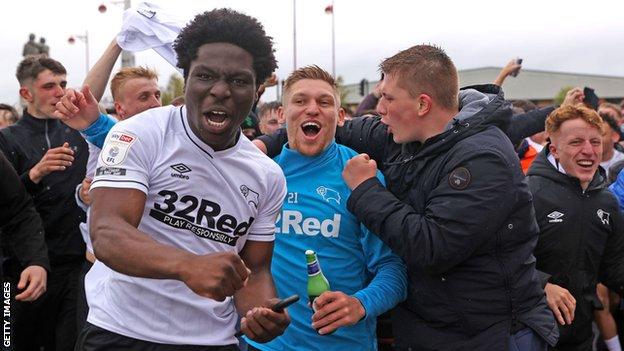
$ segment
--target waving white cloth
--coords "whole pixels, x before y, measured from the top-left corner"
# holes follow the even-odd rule
[[[122,28],[117,37],[117,42],[122,49],[128,51],[140,51],[152,48],[168,62],[176,68],[177,58],[172,46],[174,41],[187,21],[183,20],[165,12],[162,8],[154,4],[146,2],[141,2],[137,7],[131,8],[124,12]]]

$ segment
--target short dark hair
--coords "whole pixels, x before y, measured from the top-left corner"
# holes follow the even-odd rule
[[[442,49],[436,46],[422,44],[424,45],[418,45],[402,51],[391,57],[384,60],[380,65],[380,70],[387,75],[395,75],[402,78],[398,80],[398,85],[407,90],[412,97],[416,97],[418,93],[425,93],[429,95],[438,103],[445,108],[456,110],[459,104],[458,100],[459,86],[458,73],[452,61]]]
[[[608,185],[615,183],[617,179],[619,174],[624,168],[624,160],[617,162],[609,167],[608,172],[608,176],[607,181]]]
[[[256,85],[259,85],[267,79],[277,67],[272,38],[266,34],[262,25],[257,19],[230,9],[223,8],[205,12],[196,16],[180,33],[174,43],[174,48],[177,54],[178,61],[177,66],[183,69],[185,80],[188,76],[191,62],[197,58],[198,48],[204,44],[213,43],[229,43],[237,46],[248,52],[253,58],[253,66],[256,76]]]
[[[30,55],[23,59],[18,65],[16,73],[16,78],[21,85],[25,84],[27,80],[35,80],[40,73],[47,69],[56,75],[63,75],[67,74],[65,67],[59,62],[44,55]]]
[[[616,121],[613,117],[608,114],[604,113],[599,113],[600,116],[605,123],[611,130],[615,132],[620,133],[620,130],[618,125]]]
[[[537,105],[532,102],[529,100],[516,100],[512,102],[513,107],[516,107],[522,109],[525,113],[538,109]]]
[[[280,107],[282,106],[281,102],[277,101],[273,101],[271,102],[265,103],[260,106],[258,111],[258,115],[260,118],[270,111],[275,111]]]
[[[5,110],[3,111],[8,111],[10,114],[8,122],[12,123],[10,124],[17,122],[18,118],[19,120],[19,115],[15,108],[12,106],[7,104],[1,103],[0,104],[0,111]]]

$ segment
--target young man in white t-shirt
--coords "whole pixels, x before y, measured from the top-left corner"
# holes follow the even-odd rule
[[[90,310],[88,323],[79,338],[76,350],[237,350],[236,327],[240,317],[240,330],[253,341],[266,342],[283,333],[290,320],[286,312],[277,313],[270,310],[276,294],[270,272],[275,220],[285,195],[285,180],[278,166],[262,154],[241,134],[240,124],[249,112],[255,99],[257,87],[276,67],[271,40],[254,18],[223,8],[199,15],[182,31],[175,44],[179,67],[183,68],[186,84],[186,106],[154,108],[115,125],[105,140],[92,186],[91,235],[98,260],[85,280]],[[92,108],[92,99],[77,92],[78,106],[86,110]],[[95,271],[99,278],[91,282],[89,276]]]

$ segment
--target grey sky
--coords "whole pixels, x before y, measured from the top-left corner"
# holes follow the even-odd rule
[[[379,1],[335,0],[336,40],[336,71],[348,83],[354,83],[363,78],[377,79],[377,65],[382,59],[414,44],[433,43],[444,48],[459,69],[504,65],[511,57],[523,57],[525,68],[571,72],[624,76],[624,2],[599,0],[589,2],[574,0],[565,2],[536,0],[410,1],[389,0]],[[13,73],[21,57],[22,47],[30,32],[45,37],[51,49],[51,56],[64,64],[68,70],[69,86],[80,86],[85,74],[84,44],[79,41],[72,45],[67,42],[68,36],[89,31],[91,65],[95,62],[120,28],[123,9],[109,1],[91,0],[65,0],[45,1],[23,0],[4,4],[3,29],[0,33],[3,54],[0,58],[0,102],[14,104],[18,102],[18,85]],[[257,17],[274,39],[279,62],[278,77],[284,79],[293,68],[293,38],[292,0],[230,0],[226,1],[152,0],[157,4],[189,20],[197,13],[217,7],[229,7]],[[331,72],[331,18],[323,10],[332,0],[297,0],[297,66],[317,64]],[[136,63],[156,68],[162,76],[160,82],[163,87],[174,69],[151,50],[136,54]],[[102,15],[96,9],[104,1],[109,10]],[[272,100],[275,96],[274,90],[270,90],[263,100]]]

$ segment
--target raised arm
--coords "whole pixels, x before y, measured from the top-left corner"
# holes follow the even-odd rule
[[[116,36],[106,49],[100,58],[89,71],[82,85],[86,85],[90,86],[94,96],[97,101],[100,101],[104,93],[114,65],[122,51],[121,47],[117,43]]]

